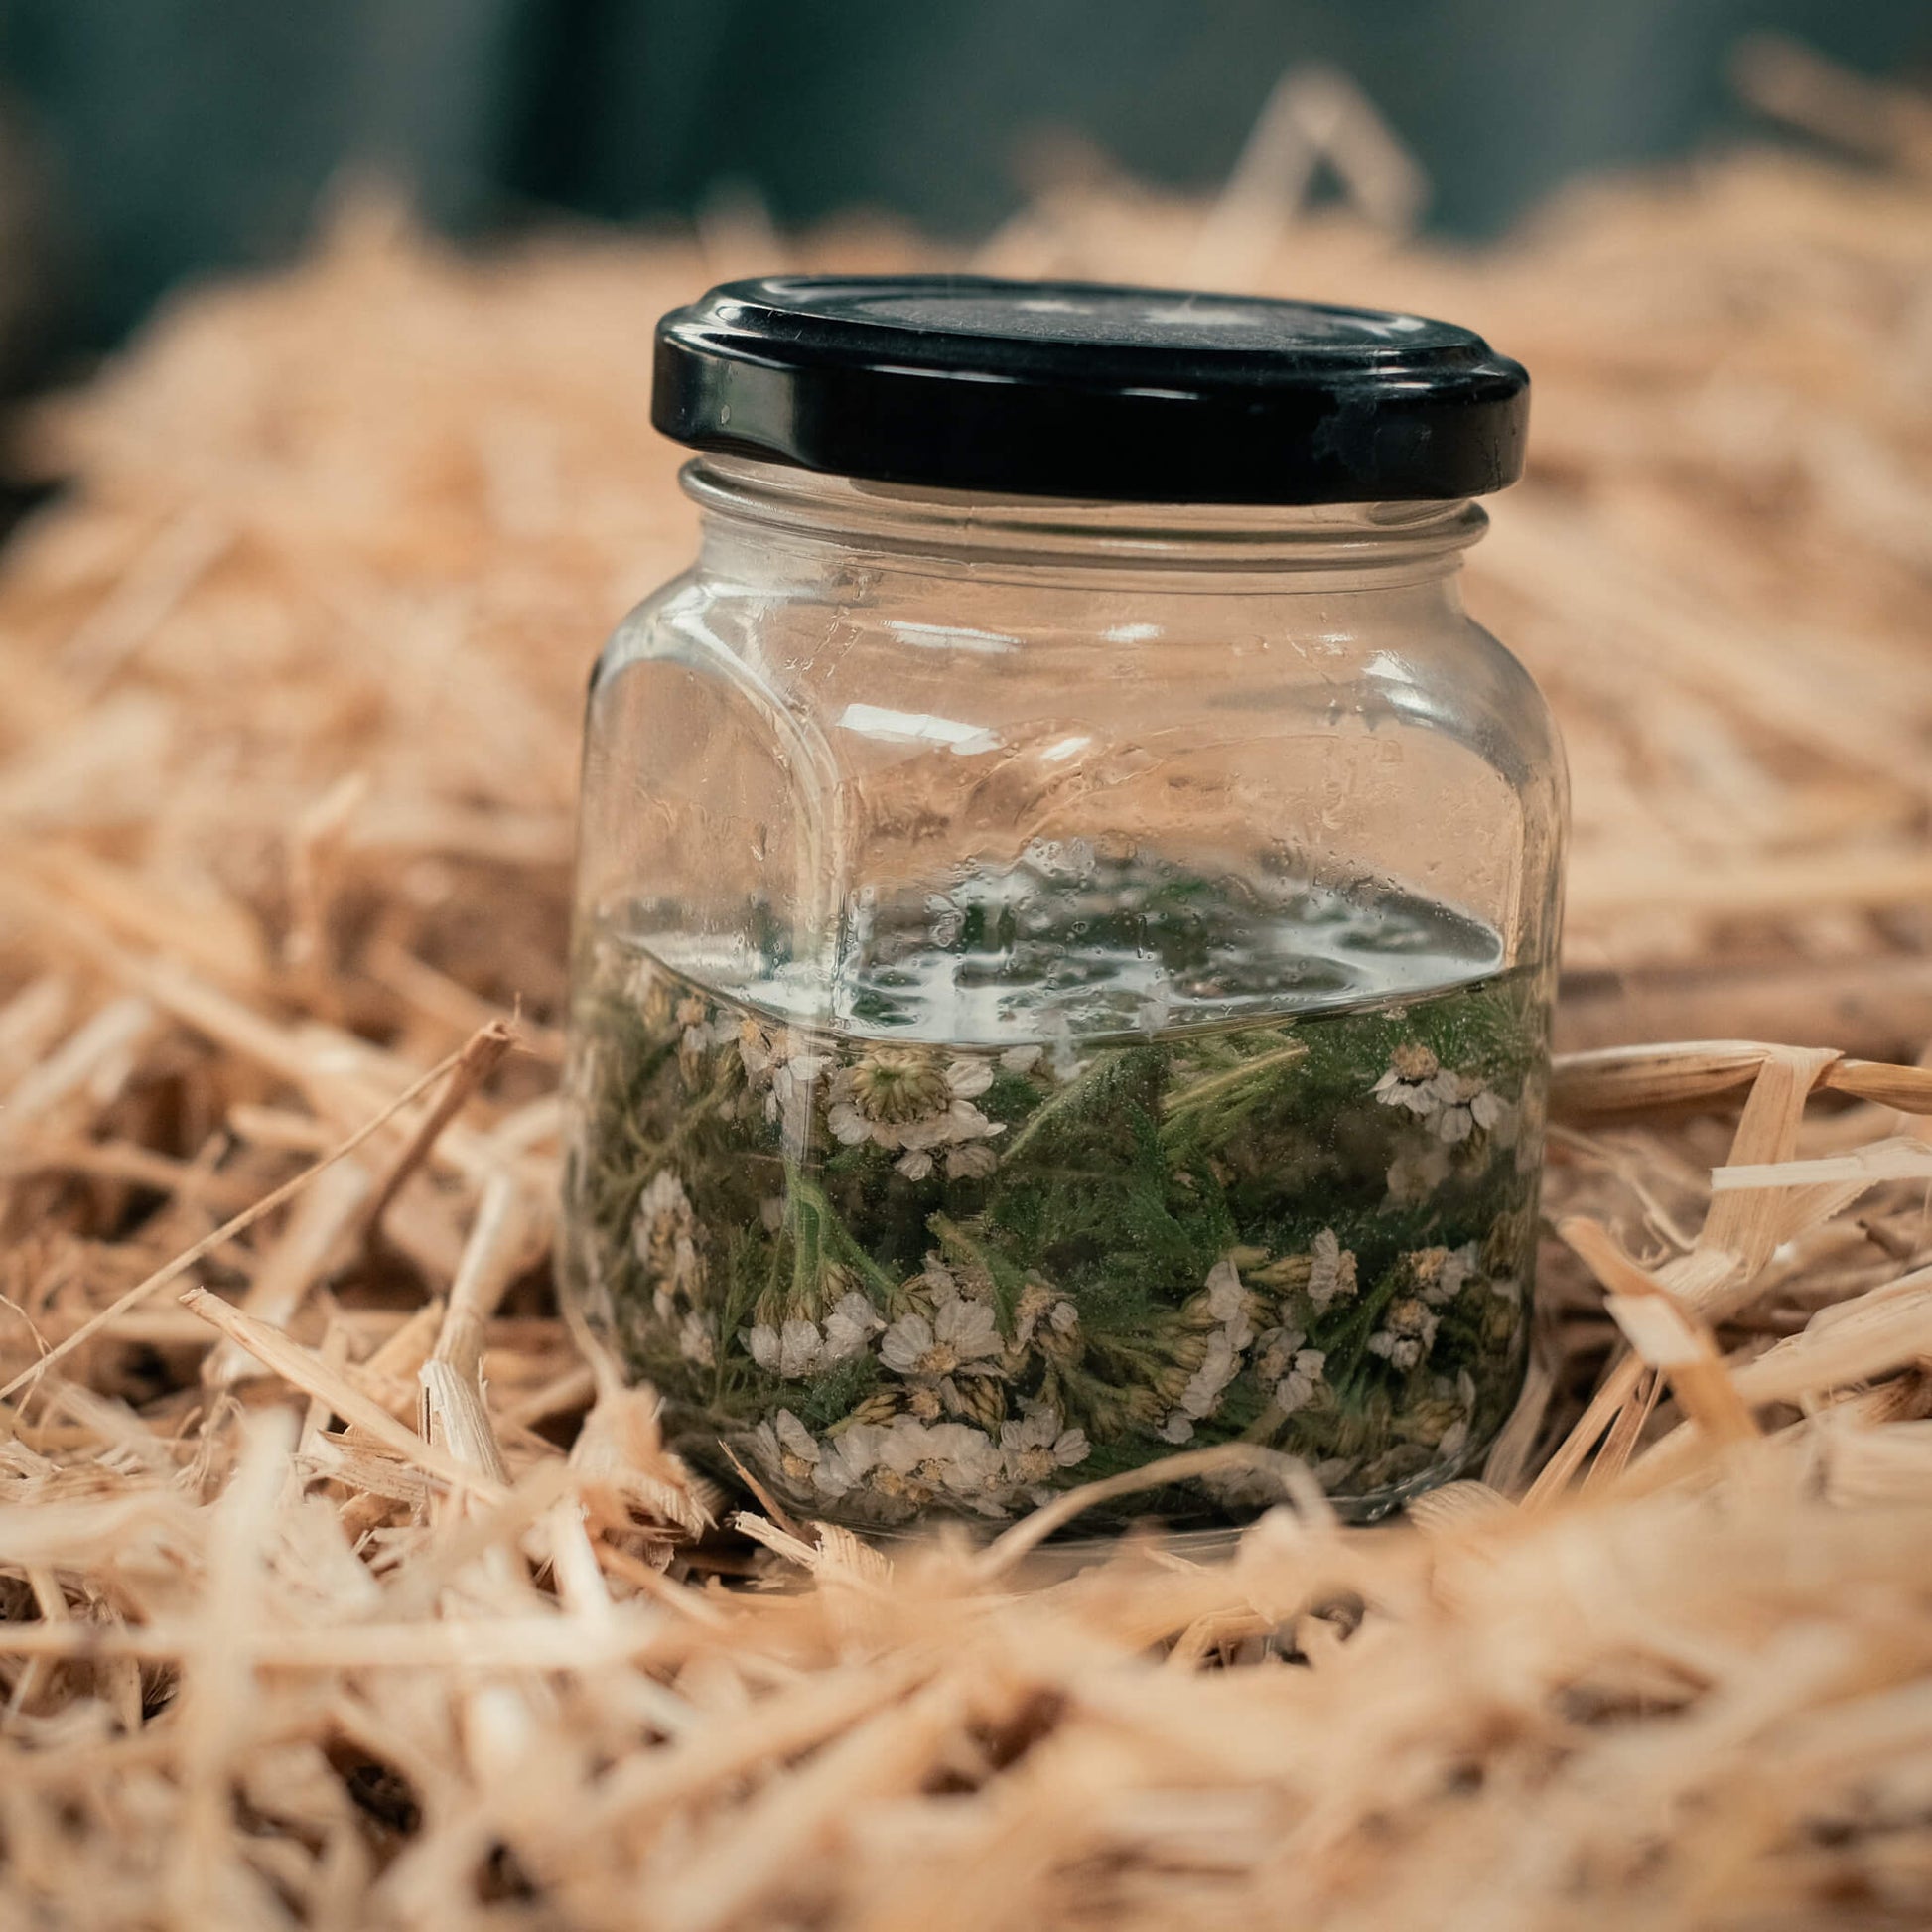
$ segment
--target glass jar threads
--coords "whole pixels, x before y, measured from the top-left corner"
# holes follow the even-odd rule
[[[622,622],[597,666],[588,713],[569,1086],[565,1284],[635,1373],[660,1389],[671,1442],[728,1482],[739,1464],[790,1509],[867,1528],[1009,1519],[1061,1489],[1196,1447],[1242,1442],[1304,1460],[1346,1513],[1368,1518],[1475,1464],[1516,1400],[1525,1358],[1567,792],[1559,739],[1528,674],[1460,610],[1455,568],[1485,520],[1469,499],[1519,473],[1528,379],[1467,331],[1408,316],[1148,290],[915,278],[740,282],[662,322],[654,418],[701,455],[684,473],[704,519],[698,563]],[[1087,1520],[1222,1529],[1280,1498],[1278,1476],[1235,1459]]]

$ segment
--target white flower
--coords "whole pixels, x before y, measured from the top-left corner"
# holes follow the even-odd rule
[[[1440,1319],[1419,1298],[1410,1297],[1394,1302],[1386,1312],[1384,1327],[1368,1338],[1368,1350],[1386,1359],[1398,1370],[1408,1371],[1419,1365],[1434,1344]]]
[[[1468,1139],[1479,1128],[1490,1128],[1502,1117],[1504,1103],[1477,1077],[1443,1071],[1430,1083],[1439,1100],[1434,1120],[1434,1132],[1445,1144],[1455,1145]]]
[[[864,1351],[872,1335],[885,1325],[866,1296],[855,1289],[842,1297],[824,1319],[821,1365],[832,1365],[850,1358]]]
[[[1236,1350],[1244,1348],[1255,1338],[1249,1314],[1247,1293],[1231,1260],[1223,1258],[1210,1269],[1205,1281],[1209,1313],[1221,1324],[1229,1345]]]
[[[1239,1353],[1224,1330],[1217,1330],[1209,1335],[1204,1359],[1190,1378],[1180,1397],[1178,1408],[1182,1414],[1195,1420],[1205,1419],[1213,1413],[1224,1390],[1238,1372],[1240,1366]]]
[[[894,1322],[881,1340],[880,1355],[886,1365],[899,1374],[938,1378],[1001,1353],[1002,1343],[990,1306],[954,1296],[938,1301],[931,1318],[913,1311]]]
[[[745,1332],[743,1339],[757,1366],[787,1380],[799,1380],[833,1366],[864,1350],[872,1334],[884,1325],[865,1295],[855,1290],[845,1294],[826,1317],[823,1328],[808,1319],[794,1316],[779,1327],[759,1323]]]
[[[1455,1299],[1467,1282],[1479,1269],[1479,1254],[1476,1244],[1472,1242],[1444,1255],[1440,1268],[1424,1284],[1421,1291],[1424,1300],[1436,1307],[1443,1307]]]
[[[949,1179],[982,1178],[992,1173],[997,1167],[997,1155],[981,1141],[952,1146],[945,1154],[945,1169]],[[895,1164],[896,1171],[911,1180],[925,1179],[934,1170],[933,1154],[924,1142],[932,1130],[921,1123],[901,1131],[908,1143],[906,1150]],[[909,1144],[915,1136],[920,1137],[917,1145]],[[954,1124],[949,1116],[946,1125],[949,1130]]]
[[[999,1449],[984,1432],[959,1423],[924,1424],[901,1416],[881,1434],[872,1479],[884,1492],[922,1501],[942,1491],[965,1500],[985,1513],[1003,1514],[998,1493],[1004,1468]]]
[[[999,1055],[999,1063],[1003,1069],[1022,1074],[1030,1073],[1042,1057],[1044,1049],[1039,1043],[1024,1043],[1007,1049]]]
[[[1390,1066],[1375,1083],[1371,1091],[1380,1104],[1402,1108],[1424,1117],[1434,1115],[1440,1104],[1431,1084],[1441,1069],[1439,1060],[1432,1050],[1420,1044],[1406,1043],[1394,1049]]]
[[[1028,1489],[1035,1502],[1044,1501],[1048,1491],[1043,1487],[1059,1469],[1075,1467],[1087,1458],[1091,1449],[1083,1430],[1063,1428],[1063,1418],[1050,1404],[1030,1404],[1021,1419],[1001,1424],[1000,1445],[1007,1480]]]
[[[744,1337],[748,1349],[758,1366],[784,1379],[800,1379],[811,1373],[817,1365],[822,1348],[822,1338],[815,1324],[803,1318],[793,1318],[784,1322],[781,1328],[759,1323],[750,1329]]]
[[[738,1043],[741,1062],[750,1081],[757,1085],[768,1072],[779,1054],[778,1039],[757,1021],[747,1018],[740,1027]]]
[[[633,1248],[645,1268],[660,1318],[668,1318],[674,1297],[693,1298],[702,1285],[703,1265],[696,1246],[696,1216],[681,1181],[670,1169],[661,1169],[652,1176],[639,1197],[632,1233]]]
[[[1318,1232],[1311,1247],[1310,1276],[1307,1291],[1316,1311],[1325,1311],[1335,1300],[1352,1296],[1357,1289],[1357,1261],[1353,1251],[1341,1250],[1336,1232],[1331,1228]]]
[[[1303,1408],[1312,1399],[1322,1379],[1325,1366],[1325,1351],[1304,1349],[1296,1352],[1292,1367],[1274,1389],[1274,1402],[1286,1414],[1291,1415]]]
[[[1304,1330],[1296,1327],[1275,1327],[1264,1331],[1259,1338],[1261,1345],[1255,1364],[1258,1379],[1265,1384],[1279,1380],[1287,1371],[1295,1355],[1303,1349],[1307,1338]]]
[[[1213,1414],[1225,1389],[1241,1369],[1243,1352],[1256,1338],[1250,1315],[1250,1298],[1232,1261],[1225,1257],[1210,1269],[1203,1288],[1209,1316],[1220,1324],[1208,1333],[1203,1356],[1181,1392],[1178,1403],[1163,1424],[1160,1434],[1171,1443],[1183,1443],[1191,1439],[1194,1423]],[[1057,1321],[1057,1308],[1048,1318]]]
[[[878,1463],[882,1439],[886,1432],[877,1425],[853,1424],[823,1442],[812,1475],[814,1487],[823,1496],[836,1500],[863,1483]]]
[[[712,1040],[710,1009],[702,997],[687,994],[676,1002],[673,1017],[680,1030],[680,1053],[687,1058],[701,1056],[710,1046]]]
[[[1396,1048],[1390,1068],[1377,1081],[1371,1091],[1381,1104],[1404,1108],[1426,1122],[1437,1139],[1447,1145],[1458,1145],[1478,1130],[1493,1130],[1504,1121],[1509,1106],[1478,1077],[1443,1068],[1433,1051],[1422,1045],[1410,1044]]]
[[[767,1029],[758,1021],[747,1018],[738,1029],[738,1050],[751,1090],[764,1092],[764,1114],[768,1121],[780,1124],[787,1141],[801,1146],[809,1131],[813,1088],[830,1063],[826,1054],[814,1049],[809,1037],[786,1028]]]
[[[1005,1130],[971,1103],[992,1084],[993,1067],[985,1061],[958,1058],[942,1065],[933,1054],[920,1048],[879,1045],[832,1074],[828,1089],[827,1124],[835,1138],[845,1145],[875,1144],[890,1150],[930,1153],[933,1148],[991,1138]],[[915,1179],[930,1172],[930,1160],[908,1171]]]
[[[766,1471],[796,1485],[811,1480],[822,1453],[819,1446],[795,1415],[787,1409],[780,1409],[772,1417],[759,1425],[752,1438],[753,1455]]]
[[[1467,1447],[1469,1436],[1469,1425],[1466,1419],[1458,1419],[1446,1430],[1437,1447],[1441,1459],[1446,1462],[1451,1462],[1459,1458]]]

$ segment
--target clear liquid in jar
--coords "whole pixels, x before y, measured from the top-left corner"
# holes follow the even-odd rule
[[[570,1076],[576,1126],[566,1178],[567,1280],[636,1373],[660,1389],[671,1445],[728,1481],[734,1454],[791,1509],[874,1530],[945,1515],[996,1525],[1071,1485],[1131,1470],[1181,1449],[1240,1442],[1303,1459],[1346,1512],[1369,1517],[1465,1468],[1499,1428],[1520,1387],[1531,1273],[1547,1032],[1547,986],[1504,962],[1496,934],[1449,908],[1391,890],[1350,892],[1054,850],[855,907],[832,959],[790,957],[773,934],[721,944],[681,932],[672,907],[636,904],[582,934]],[[1273,1470],[1240,1467],[1156,1489],[1083,1520],[1089,1530],[1151,1517],[1176,1530],[1227,1527],[1282,1495]]]

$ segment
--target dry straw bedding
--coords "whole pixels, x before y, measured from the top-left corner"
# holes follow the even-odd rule
[[[1566,1036],[1551,1173],[1541,1346],[1529,1396],[1486,1472],[1387,1530],[1342,1531],[1307,1496],[1263,1520],[1224,1564],[1134,1546],[1097,1570],[1039,1569],[1036,1519],[990,1546],[878,1551],[763,1517],[728,1522],[658,1449],[649,1403],[587,1364],[547,1299],[558,1013],[577,700],[595,637],[688,548],[670,456],[647,432],[643,337],[660,308],[776,251],[746,223],[650,242],[575,238],[468,263],[362,214],[293,273],[186,299],[99,380],[29,424],[29,455],[74,480],[0,564],[0,1924],[8,1927],[1454,1926],[1897,1926],[1932,1916],[1932,1077],[1909,1064],[1932,1033],[1926,923],[1932,703],[1932,162],[1924,111],[1775,56],[1753,70],[1760,93],[1869,152],[1849,160],[1768,148],[1577,196],[1508,248],[1456,258],[1390,239],[1407,177],[1333,82],[1297,81],[1213,210],[1071,168],[985,254],[991,266],[1341,293],[1468,318],[1537,371],[1537,468],[1474,564],[1472,597],[1551,690],[1571,743],[1579,806]],[[1337,152],[1361,208],[1282,218],[1311,142]],[[853,225],[803,252],[849,268],[929,258],[908,236]]]

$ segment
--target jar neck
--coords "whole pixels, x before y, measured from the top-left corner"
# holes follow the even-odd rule
[[[783,465],[714,455],[693,460],[681,472],[682,486],[701,508],[704,526],[703,568],[737,576],[820,571],[859,554],[889,568],[943,574],[963,572],[1118,580],[1123,573],[1149,573],[1213,592],[1379,589],[1449,578],[1488,524],[1484,512],[1468,499],[1300,506],[1109,503],[906,487],[814,473]]]

